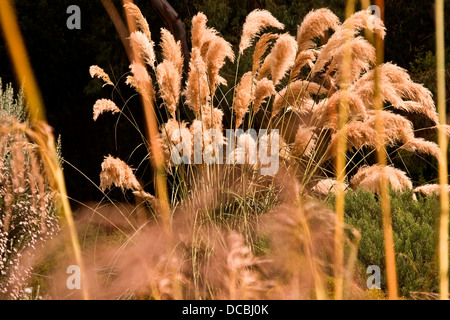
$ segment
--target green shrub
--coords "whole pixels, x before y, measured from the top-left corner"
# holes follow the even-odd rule
[[[399,295],[410,298],[412,292],[437,292],[439,283],[437,254],[438,234],[435,227],[439,220],[440,205],[437,197],[419,197],[416,202],[412,197],[412,192],[391,192],[391,209],[396,258]],[[373,193],[362,190],[355,191],[349,190],[346,196],[345,209],[345,223],[355,227],[362,233],[358,255],[358,264],[362,274],[366,273],[366,268],[370,265],[378,265],[382,271],[381,288],[386,291],[386,276],[384,272],[385,268],[383,230],[380,202]],[[334,199],[330,198],[329,204],[334,205]]]

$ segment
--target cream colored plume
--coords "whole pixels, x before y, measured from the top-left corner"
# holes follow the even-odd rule
[[[190,70],[189,71],[185,90],[182,92],[186,99],[185,103],[193,110],[196,116],[200,116],[200,108],[209,104],[210,99],[206,65],[201,56],[199,48],[193,48],[191,53],[191,57],[189,65]]]
[[[315,94],[326,93],[327,91],[325,88],[314,82],[302,80],[298,80],[291,83],[286,87],[281,90],[276,96],[273,104],[272,113],[272,118],[276,115],[285,107],[291,107],[294,109],[301,111],[305,101],[311,99],[311,94]]]
[[[381,111],[380,117],[385,129],[383,139],[387,145],[392,146],[402,142],[401,148],[413,152],[429,154],[439,158],[440,150],[436,143],[415,137],[412,123],[402,116],[386,111]],[[347,145],[350,151],[352,148],[359,149],[365,146],[376,148],[379,142],[379,135],[376,129],[376,117],[374,112],[371,112],[365,121],[352,121],[344,126],[342,130],[346,132],[348,144]],[[332,136],[329,148],[327,152],[331,152],[335,153],[338,137],[338,132]]]
[[[178,73],[181,75],[183,71],[183,67],[184,61],[180,41],[176,41],[173,36],[169,31],[164,28],[161,28],[161,40],[160,45],[162,49],[162,53],[163,59],[171,62],[174,66]]]
[[[174,119],[179,100],[181,88],[181,73],[177,69],[172,62],[168,60],[164,60],[163,62],[159,64],[156,70],[157,79],[159,86],[161,96],[169,112]]]
[[[296,55],[297,45],[295,38],[286,33],[278,37],[270,53],[266,57],[258,75],[258,79],[260,79],[267,76],[269,70],[274,84],[276,86],[294,64]]]
[[[228,58],[232,62],[234,62],[234,53],[231,44],[221,37],[215,35],[209,43],[207,51],[205,55],[206,66],[207,68],[208,82],[209,80],[211,94],[214,94],[215,86],[221,84],[226,85],[226,80],[220,76],[219,77],[219,72],[225,63],[225,59]]]
[[[113,157],[110,155],[105,158],[101,165],[102,170],[100,174],[100,187],[102,191],[104,191],[114,186],[119,187],[123,190],[128,189],[135,191],[142,190],[142,189],[132,170],[126,163],[119,159]]]
[[[137,25],[139,29],[143,32],[149,41],[151,41],[151,35],[148,23],[144,16],[142,14],[140,10],[136,5],[131,2],[127,2],[129,3],[124,4],[124,7],[128,13],[134,17]]]
[[[260,80],[256,82],[256,84],[254,96],[253,107],[254,112],[258,112],[262,103],[264,103],[266,98],[276,93],[274,85],[272,81],[267,79],[268,78],[264,78]]]
[[[151,78],[147,71],[146,67],[142,63],[133,62],[130,66],[130,68],[132,75],[127,77],[126,83],[133,87],[140,93],[141,93],[144,98],[154,100],[155,98],[154,88],[153,87]]]
[[[317,139],[317,135],[313,132],[313,128],[311,128],[301,125],[298,129],[296,134],[294,143],[291,150],[291,155],[295,157],[309,156],[311,153],[316,143]]]
[[[343,59],[349,47],[351,54],[350,84],[354,82],[361,77],[361,73],[366,72],[375,64],[376,59],[375,48],[367,40],[362,37],[357,37],[351,39],[336,50],[325,74],[326,77],[333,73],[333,79],[336,84],[340,84],[342,81],[342,74]]]
[[[339,126],[338,127],[339,115],[339,109],[343,100],[344,91],[338,91],[331,95],[327,100],[322,103],[320,107],[315,110],[316,126],[321,127],[327,127],[332,128],[337,130]],[[356,119],[361,119],[363,120],[367,118],[367,111],[363,102],[358,95],[351,92],[346,96],[346,101],[348,105],[348,116],[349,120]]]
[[[318,194],[323,196],[327,196],[329,193],[336,194],[337,190],[337,184],[339,183],[336,179],[326,178],[328,179],[323,179],[318,181],[316,185],[312,187],[311,191]],[[348,189],[348,184],[344,183],[344,190]]]
[[[93,107],[93,119],[95,122],[101,113],[108,112],[115,113],[120,112],[120,110],[113,101],[112,101],[108,99],[100,99],[98,100],[97,100]]]
[[[154,49],[154,43],[150,40],[147,37],[143,32],[139,31],[134,31],[130,36],[130,44],[133,49],[150,67],[155,68],[155,61],[156,61]]]
[[[435,124],[439,124],[439,120],[431,92],[421,84],[414,83],[406,70],[391,63],[386,63],[376,68],[378,71],[380,92],[384,101],[390,102],[394,108],[408,112],[422,114],[432,120]],[[369,108],[373,108],[374,86],[374,69],[362,76],[359,80],[355,82],[352,88],[356,94],[360,96],[364,103]]]
[[[284,29],[284,25],[277,20],[269,11],[256,9],[249,14],[246,18],[243,28],[241,39],[239,46],[239,53],[242,54],[245,49],[251,46],[254,38],[265,28],[270,27],[274,27],[278,29]]]
[[[374,19],[374,25],[377,26],[373,31],[380,37],[384,38],[385,34],[385,29],[383,21],[377,17],[372,15],[364,9],[354,14],[345,21],[330,38],[324,46],[320,49],[320,53],[317,58],[313,72],[314,73],[322,71],[327,63],[333,58],[336,52],[342,45],[344,43],[352,39],[363,29],[367,28],[367,22],[370,19]]]
[[[205,55],[209,45],[210,41],[219,33],[213,28],[208,28],[206,25],[207,21],[207,17],[202,12],[198,12],[192,19],[191,40],[193,49],[196,48],[201,51],[200,52],[204,60]]]
[[[192,19],[191,37],[192,47],[201,50],[202,45],[203,43],[202,41],[207,28],[206,26],[207,20],[207,19],[206,15],[201,12],[198,12]]]
[[[299,53],[297,50],[297,56],[295,59],[294,64],[291,70],[289,78],[289,83],[297,78],[298,78],[300,72],[303,67],[307,65],[311,68],[313,68],[313,62],[316,58],[315,51],[311,50],[307,50]]]
[[[405,172],[390,166],[381,166],[377,164],[372,166],[365,166],[361,167],[358,171],[352,178],[350,182],[353,189],[356,190],[359,188],[372,192],[380,196],[381,184],[383,176],[388,180],[392,190],[401,191],[408,190],[412,190],[412,184],[411,180],[407,177]]]
[[[254,76],[261,66],[262,61],[262,57],[271,43],[272,40],[276,39],[279,35],[268,33],[264,33],[260,38],[256,44],[253,56],[253,62],[252,71]]]
[[[92,78],[96,77],[103,80],[105,82],[103,86],[108,85],[113,85],[112,81],[111,81],[109,76],[103,69],[96,65],[94,65],[90,67],[89,72]]]
[[[221,131],[222,131],[222,125],[223,115],[224,115],[223,111],[217,108],[213,108],[207,105],[202,108],[202,111],[201,118],[205,129],[215,129]]]
[[[162,125],[160,129],[160,138],[162,142],[164,156],[166,160],[166,168],[174,164],[171,160],[171,154],[173,149],[177,147],[177,152],[182,156],[186,156],[190,159],[192,151],[192,135],[185,122],[179,122],[172,118],[168,120],[168,122]],[[188,150],[186,154],[184,154],[184,150]]]
[[[312,40],[317,37],[323,37],[328,29],[336,30],[340,23],[339,18],[327,8],[323,8],[321,9],[311,11],[306,15],[301,24],[298,28],[297,34],[298,52],[300,52],[316,47],[316,43]]]
[[[242,123],[244,117],[253,98],[254,93],[253,91],[254,79],[252,76],[252,72],[246,72],[242,77],[236,89],[236,95],[234,101],[234,110],[236,117],[236,128],[238,128]]]

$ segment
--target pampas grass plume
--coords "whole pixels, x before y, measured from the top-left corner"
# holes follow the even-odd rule
[[[96,121],[100,114],[104,113],[105,112],[110,112],[115,113],[120,112],[120,110],[113,101],[112,101],[108,99],[100,99],[98,100],[97,100],[93,107],[93,120]]]
[[[298,51],[301,52],[315,47],[316,45],[313,40],[314,38],[319,37],[323,37],[328,29],[336,30],[339,25],[339,18],[327,8],[321,8],[323,9],[313,10],[308,13],[303,20],[301,25],[298,28],[297,35]]]
[[[242,123],[244,117],[251,102],[253,98],[253,89],[254,79],[251,72],[246,72],[242,77],[236,89],[236,95],[234,101],[234,109],[236,116],[236,128],[238,128]]]
[[[133,49],[138,53],[141,58],[143,58],[148,65],[153,68],[155,67],[155,61],[156,61],[153,42],[147,38],[147,37],[143,32],[139,31],[134,31],[130,36],[130,43]]]
[[[395,190],[412,190],[412,184],[411,180],[407,177],[405,172],[402,171],[391,166],[382,166],[377,164],[370,166],[365,166],[361,167],[351,180],[351,185],[354,190],[360,188],[372,192],[378,195],[382,194],[381,193],[381,187],[382,175],[386,176],[392,189]]]
[[[249,14],[246,18],[243,28],[241,39],[239,46],[239,53],[242,54],[245,49],[251,46],[254,38],[265,28],[269,27],[273,27],[279,29],[284,29],[284,25],[277,20],[269,11],[256,9]]]
[[[109,85],[113,85],[112,81],[111,81],[109,76],[103,69],[96,65],[94,65],[90,67],[89,71],[90,75],[92,78],[96,77],[103,80],[106,83],[102,86]]]

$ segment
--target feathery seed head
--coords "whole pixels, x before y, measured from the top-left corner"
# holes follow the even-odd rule
[[[277,20],[269,11],[256,9],[249,14],[246,18],[243,28],[241,39],[239,46],[239,53],[242,54],[245,49],[251,46],[254,38],[265,28],[270,27],[274,27],[278,29],[284,29],[284,25]]]
[[[183,70],[183,65],[184,61],[182,53],[180,41],[176,41],[171,33],[165,28],[161,28],[161,41],[160,45],[162,49],[163,60],[167,60],[173,63],[174,66],[180,75],[182,74]]]
[[[101,165],[102,170],[100,174],[100,187],[103,192],[113,186],[119,187],[123,190],[128,189],[135,191],[143,190],[136,178],[134,174],[132,169],[123,161],[117,158],[115,158],[110,155],[105,158]]]
[[[128,13],[134,17],[138,28],[144,33],[148,40],[149,41],[151,41],[151,35],[148,23],[144,16],[142,14],[140,10],[136,5],[131,2],[127,2],[129,3],[124,4],[124,7]]]
[[[297,35],[298,51],[299,53],[312,48],[316,47],[316,45],[313,41],[314,38],[319,37],[323,37],[328,29],[336,30],[340,23],[339,18],[327,8],[320,9],[311,11],[306,15],[301,24],[298,28]]]
[[[179,101],[180,94],[181,88],[181,75],[172,62],[168,60],[164,60],[163,62],[159,64],[156,70],[157,78],[161,95],[168,110],[172,117],[175,118],[175,114]]]
[[[97,100],[93,107],[93,119],[95,122],[101,113],[108,112],[108,111],[114,113],[120,112],[120,110],[113,101],[112,101],[108,99],[101,99]]]
[[[253,89],[254,79],[251,72],[246,72],[242,77],[236,89],[236,95],[234,101],[234,109],[236,116],[236,128],[238,128],[242,123],[244,117],[247,112],[248,107],[253,99],[253,93],[254,95]]]
[[[143,32],[139,31],[134,31],[130,36],[130,44],[133,49],[150,67],[155,68],[155,61],[156,61],[154,49],[154,43],[150,40],[147,37]]]
[[[96,65],[92,65],[89,70],[90,75],[92,78],[96,77],[101,79],[105,82],[103,86],[108,85],[113,85],[113,83],[111,81],[109,76],[103,69]]]

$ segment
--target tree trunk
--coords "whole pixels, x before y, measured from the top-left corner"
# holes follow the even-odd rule
[[[102,3],[105,9],[113,23],[115,28],[119,35],[125,50],[131,64],[133,60],[133,54],[129,42],[127,38],[129,37],[129,32],[114,4],[109,0],[101,0]]]
[[[263,8],[262,7],[262,5],[260,1],[260,0],[252,0],[251,3],[252,10],[259,9]]]
[[[184,70],[186,74],[188,70],[189,55],[189,51],[187,43],[185,25],[181,20],[178,14],[168,2],[167,0],[151,0],[151,4],[152,6],[162,18],[164,20],[170,31],[174,36],[175,39],[180,41],[181,45],[182,52],[184,57]]]

